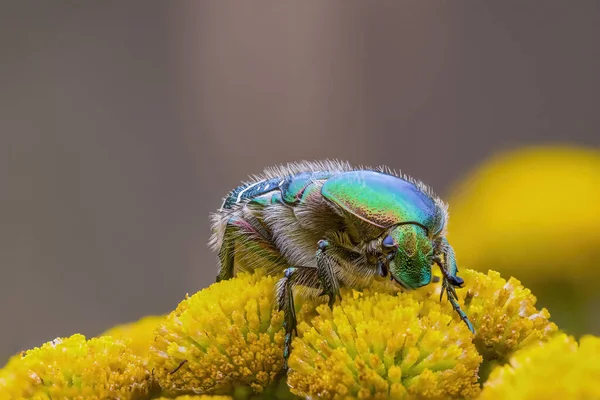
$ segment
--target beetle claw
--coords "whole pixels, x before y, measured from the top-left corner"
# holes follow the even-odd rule
[[[457,276],[449,276],[448,279],[452,285],[458,287],[462,287],[464,283],[464,280],[461,278]]]
[[[333,307],[335,303],[335,299],[334,297],[330,297],[329,302],[328,300],[328,305],[331,311],[332,309],[333,311]]]
[[[335,294],[333,291],[329,290],[323,290],[320,295],[320,296],[324,296],[325,295],[329,296],[328,305],[330,308],[332,310],[336,300],[342,301],[342,299],[341,295],[338,290]]]

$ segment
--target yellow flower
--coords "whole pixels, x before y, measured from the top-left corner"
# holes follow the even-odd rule
[[[471,341],[471,334],[464,324],[453,323],[451,314],[441,309],[440,302],[429,301],[426,307],[409,293],[401,293],[397,295],[368,291],[361,294],[344,289],[342,302],[334,306],[333,311],[326,305],[317,306],[318,316],[309,321],[299,323],[299,336],[294,339],[289,365],[288,383],[293,393],[302,396],[345,399],[360,398],[428,398],[473,397],[479,395],[479,389],[477,372],[481,359]]]
[[[514,400],[525,399],[600,399],[600,338],[592,336],[584,336],[580,341],[579,347],[573,338],[563,334],[557,336],[547,343],[537,346],[532,346],[515,354],[507,365],[496,368],[491,374],[483,389],[481,400],[508,399]]]
[[[83,335],[76,334],[68,338],[59,338],[16,356],[12,357],[8,364],[0,372],[0,400],[29,398],[40,399],[103,399],[109,398],[134,399],[148,394],[150,383],[150,373],[140,358],[131,353],[126,342],[117,341],[109,337],[102,337],[86,340]]]
[[[103,333],[102,336],[110,336],[116,339],[131,339],[128,347],[133,353],[141,357],[147,357],[149,352],[150,346],[155,337],[154,330],[165,320],[165,316],[147,316],[137,321],[116,326]]]
[[[213,395],[182,395],[184,396],[179,396],[174,398],[170,397],[163,397],[156,399],[159,400],[230,400],[233,398],[229,396]]]
[[[450,209],[449,232],[448,237],[456,252],[460,266],[484,271],[491,268],[509,276],[515,276],[528,284],[546,280],[573,281],[579,284],[589,284],[600,276],[600,269],[596,262],[600,256],[600,214],[597,209],[600,202],[600,152],[593,149],[555,146],[551,147],[529,148],[501,154],[485,163],[466,177],[449,198]]]
[[[473,341],[486,362],[504,363],[513,352],[529,345],[546,341],[557,332],[558,328],[555,324],[549,321],[550,313],[545,309],[538,310],[535,306],[536,302],[535,296],[516,279],[511,277],[508,281],[502,278],[498,272],[490,270],[485,274],[468,269],[460,272],[465,282],[464,287],[456,289],[461,307],[472,323],[476,332]],[[416,291],[415,296],[428,299],[432,302],[439,302],[440,284],[426,286]],[[444,312],[453,314],[455,322],[460,320],[444,297],[442,304]]]
[[[466,269],[462,273],[466,287],[457,290],[461,305],[471,320],[477,332],[473,338],[446,300],[439,302],[440,285],[433,284],[416,291],[394,294],[368,290],[363,294],[350,290],[343,291],[343,302],[335,306],[333,312],[325,305],[320,305],[311,315],[310,302],[298,313],[300,337],[294,340],[290,364],[291,370],[288,381],[294,394],[330,397],[407,396],[441,397],[456,396],[472,397],[478,394],[478,368],[483,356],[487,368],[506,361],[513,352],[526,346],[545,341],[558,330],[550,321],[547,309],[537,310],[535,297],[514,278],[505,281],[497,272],[489,271],[487,275]],[[246,275],[216,284],[184,300],[156,331],[151,351],[150,366],[163,389],[170,393],[190,392],[231,394],[238,384],[248,385],[258,392],[273,384],[282,366],[283,331],[282,326],[282,313],[274,310],[274,287],[278,278],[266,276],[260,271],[252,275]]]
[[[474,337],[446,300],[439,302],[440,283],[404,293],[392,293],[370,289],[361,293],[350,289],[342,289],[343,301],[330,308],[319,300],[312,302],[296,297],[299,337],[294,338],[287,383],[295,395],[329,398],[474,398],[480,393],[479,379],[496,363],[504,363],[517,350],[546,342],[557,330],[545,309],[536,310],[534,296],[515,279],[503,280],[497,272],[489,271],[487,275],[464,269],[465,288],[457,289],[460,304],[471,320],[477,332]],[[199,394],[230,395],[234,398],[248,398],[255,392],[274,398],[291,398],[284,381],[278,380],[283,364],[283,313],[276,311],[274,291],[278,277],[268,276],[262,270],[215,284],[187,298],[168,317],[152,317],[107,331],[114,336],[103,336],[86,341],[82,334],[56,340],[12,358],[4,369],[0,370],[0,400],[27,398],[98,399],[104,398],[145,399],[160,384],[163,396]],[[581,344],[596,352],[600,352],[600,342],[587,339]],[[209,397],[181,396],[181,400]]]
[[[242,274],[237,278],[217,283],[184,300],[156,331],[156,338],[152,346],[150,360],[155,376],[164,390],[175,393],[193,392],[198,393],[231,393],[232,386],[239,384],[249,385],[258,393],[275,380],[276,375],[282,370],[284,333],[282,328],[283,314],[274,309],[274,289],[277,278],[264,276],[261,272],[250,275]]]

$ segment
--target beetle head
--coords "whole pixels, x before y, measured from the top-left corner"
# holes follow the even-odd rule
[[[433,255],[433,244],[426,231],[423,227],[415,224],[400,225],[393,229],[390,235],[398,249],[390,257],[389,270],[391,278],[405,288],[414,289],[429,284],[432,278],[431,270]]]

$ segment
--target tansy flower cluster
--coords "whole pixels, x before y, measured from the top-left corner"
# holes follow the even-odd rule
[[[403,398],[407,396],[420,396],[426,398],[475,397],[479,392],[477,371],[481,360],[470,337],[471,333],[460,324],[452,322],[452,315],[442,311],[439,303],[426,305],[407,294],[396,296],[374,292],[352,296],[352,291],[346,290],[343,294],[344,301],[332,311],[327,305],[320,305],[317,309],[319,315],[311,320],[302,322],[299,327],[300,335],[294,344],[289,364],[290,368],[288,383],[294,394],[327,398]]]
[[[520,351],[511,357],[509,364],[495,369],[485,383],[481,398],[483,400],[510,399],[600,399],[600,391],[600,338],[588,335],[581,338],[579,345],[572,337],[562,334],[555,337],[547,343],[537,346],[531,346]]]
[[[67,338],[54,340],[39,347],[14,356],[0,372],[0,400],[27,399],[47,400],[63,398],[72,399],[104,399],[108,398],[131,399],[149,398],[151,386],[151,373],[146,366],[144,359],[137,356],[128,348],[129,340],[118,341],[108,336],[88,340],[82,335],[77,334]]]
[[[229,396],[209,395],[182,395],[184,396],[179,396],[174,399],[177,400],[230,400],[233,398]],[[174,398],[165,397],[161,397],[157,400],[163,400],[172,399]]]
[[[326,305],[298,301],[299,335],[293,341],[288,375],[282,374],[283,358],[283,313],[274,308],[274,288],[277,278],[260,271],[253,274],[242,274],[234,279],[217,283],[187,298],[168,316],[141,320],[136,328],[135,324],[121,326],[107,332],[114,335],[86,340],[80,335],[54,341],[13,358],[0,374],[0,386],[7,399],[32,398],[113,398],[130,399],[171,398],[188,395],[217,395],[245,398],[260,395],[276,398],[311,397],[336,398],[477,398],[481,389],[480,372],[482,362],[504,364],[516,350],[547,341],[556,331],[556,326],[548,321],[548,311],[535,309],[535,297],[514,279],[505,280],[492,271],[486,275],[468,270],[464,271],[466,286],[458,291],[460,304],[470,316],[477,333],[473,336],[445,301],[439,302],[439,282],[421,290],[404,293],[384,293],[372,290],[362,291],[342,290],[343,300],[331,309]],[[138,328],[149,327],[145,335]]]
[[[273,382],[283,365],[283,346],[282,313],[275,311],[273,304],[273,290],[277,277],[269,277],[259,273],[219,283],[212,286],[183,301],[156,331],[156,338],[151,347],[150,360],[155,372],[155,377],[164,389],[176,393],[194,392],[199,393],[229,391],[234,384],[246,384],[259,392]]]

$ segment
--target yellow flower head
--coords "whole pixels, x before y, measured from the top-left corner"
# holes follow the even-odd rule
[[[581,340],[578,348],[576,341],[571,337],[562,334],[557,336],[547,343],[541,345],[531,346],[515,354],[507,365],[496,368],[491,374],[484,386],[481,397],[482,400],[506,399],[596,399],[600,398],[600,338],[591,336],[584,336]]]
[[[288,384],[294,394],[304,396],[347,399],[358,398],[370,399],[407,398],[418,396],[424,398],[473,397],[479,394],[477,370],[481,359],[471,341],[471,334],[463,324],[453,323],[451,314],[441,309],[440,302],[430,301],[425,310],[423,302],[416,300],[409,292],[396,295],[367,291],[362,296],[349,290],[342,290],[343,301],[331,310],[326,304],[317,307],[318,316],[308,322],[301,322],[298,327],[299,335],[293,342],[293,348],[289,362]]]
[[[595,281],[600,275],[596,260],[600,257],[600,214],[597,209],[600,202],[600,152],[595,149],[563,147],[528,148],[498,155],[474,171],[457,186],[449,198],[450,214],[448,238],[455,250],[461,265],[483,271],[491,268],[509,276],[515,276],[527,282],[557,279],[584,284]]]
[[[558,329],[556,325],[549,321],[550,313],[545,309],[538,310],[535,306],[536,302],[535,296],[516,279],[511,277],[508,281],[502,278],[498,272],[490,271],[486,274],[467,269],[460,272],[465,282],[464,287],[456,289],[461,307],[472,323],[476,332],[473,340],[479,353],[483,356],[485,361],[492,361],[500,363],[506,362],[508,358],[513,352],[531,344],[547,341]],[[415,292],[415,296],[429,299],[434,302],[439,302],[440,284],[427,286]],[[456,322],[460,320],[452,311],[450,304],[444,300],[442,306],[445,312],[453,314]]]
[[[299,336],[294,338],[288,382],[295,395],[331,398],[473,398],[479,394],[480,363],[484,360],[484,376],[494,363],[504,363],[517,350],[545,342],[557,331],[556,326],[548,321],[548,311],[535,309],[536,298],[515,279],[503,280],[496,271],[486,274],[464,269],[465,288],[457,289],[459,303],[471,320],[477,332],[474,337],[447,302],[439,300],[440,284],[432,284],[415,291],[392,293],[370,289],[360,293],[347,288],[342,290],[343,301],[331,308],[300,298],[296,301]],[[50,399],[148,398],[156,383],[160,384],[163,395],[224,394],[247,398],[253,392],[287,397],[285,381],[276,382],[283,365],[283,313],[275,310],[274,288],[278,278],[259,271],[215,284],[187,298],[167,317],[149,317],[135,324],[117,327],[108,332],[116,337],[103,336],[86,341],[82,334],[56,340],[12,358],[4,369],[0,370],[0,400],[23,398]],[[600,343],[586,338],[581,344],[589,347],[591,353],[600,351]],[[191,396],[180,399],[204,398]]]
[[[174,398],[170,397],[163,397],[156,399],[159,400],[230,400],[233,398],[229,396],[213,395],[182,395],[184,396],[179,396]]]
[[[18,399],[23,398],[48,399],[104,399],[109,398],[134,399],[148,393],[150,384],[150,373],[144,365],[143,361],[129,350],[126,342],[117,341],[110,337],[102,337],[86,340],[83,335],[76,334],[68,338],[58,339],[13,357],[0,372],[0,399]]]
[[[282,328],[283,314],[274,309],[274,288],[278,278],[257,273],[250,275],[241,274],[238,278],[216,283],[181,302],[177,309],[168,316],[163,324],[155,331],[156,337],[151,349],[151,365],[154,369],[154,374],[162,388],[170,392],[179,393],[190,392],[201,393],[230,392],[233,385],[240,384],[250,385],[257,393],[268,386],[282,369],[284,332]]]
[[[148,357],[150,346],[154,340],[155,336],[154,330],[165,320],[165,316],[147,316],[135,322],[119,325],[112,328],[103,333],[102,336],[110,336],[116,339],[129,339],[130,341],[128,347],[133,353],[141,357]]]

